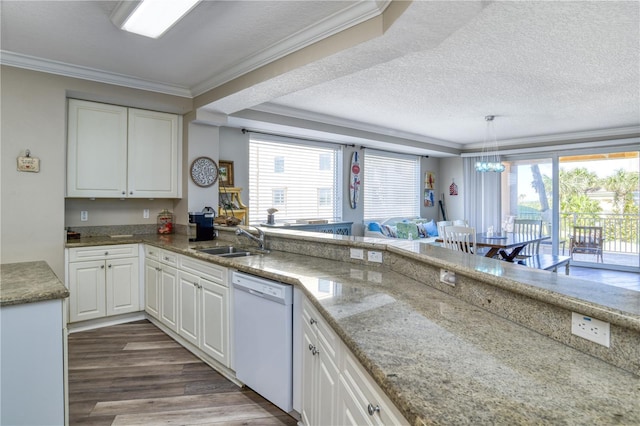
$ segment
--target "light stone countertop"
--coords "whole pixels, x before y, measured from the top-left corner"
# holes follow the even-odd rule
[[[5,264],[0,265],[0,306],[16,305],[58,299],[62,299],[68,297],[69,293],[67,289],[54,273],[45,261],[35,261],[33,262],[28,262]]]
[[[117,243],[143,242],[269,278],[293,284],[301,288],[411,424],[554,424],[611,424],[640,425],[640,377],[528,329],[384,267],[349,263],[279,251],[240,258],[222,259],[196,252],[185,238],[178,236],[141,236],[130,240],[98,239],[94,238],[68,243],[68,247]],[[514,286],[514,278],[525,282],[516,291],[535,291],[539,297],[556,297],[577,281],[548,273],[543,277],[558,276],[549,282],[540,285],[541,272],[513,270],[512,265],[505,265],[503,271],[493,271],[495,285]],[[472,276],[481,272],[486,280],[485,267],[496,268],[495,262],[480,259],[464,260],[423,244],[419,248],[410,243],[405,247],[387,248],[392,252],[412,257],[434,256],[431,261]],[[619,320],[636,324],[640,319],[632,305],[613,300],[623,306],[605,309]],[[337,243],[371,248],[376,246],[375,241],[350,237]],[[566,303],[580,303],[568,295]],[[229,243],[218,239],[208,245]],[[532,289],[528,281],[540,284]],[[556,294],[545,286],[561,290]],[[599,305],[586,301],[584,306]],[[314,239],[301,234],[300,239]]]

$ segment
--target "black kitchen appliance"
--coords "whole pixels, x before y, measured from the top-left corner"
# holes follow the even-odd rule
[[[192,241],[202,241],[213,240],[215,237],[214,222],[215,214],[213,210],[205,208],[205,211],[201,212],[189,212],[189,221],[190,225],[195,224],[195,236],[190,233],[189,240]]]

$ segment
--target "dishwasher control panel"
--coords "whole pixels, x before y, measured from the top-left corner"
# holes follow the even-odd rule
[[[263,278],[239,272],[232,272],[232,281],[234,288],[249,292],[255,295],[263,295],[272,300],[287,304],[292,303],[292,286],[290,285],[268,280]]]

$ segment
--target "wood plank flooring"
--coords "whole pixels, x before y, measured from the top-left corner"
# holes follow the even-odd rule
[[[241,388],[229,381],[170,338],[147,320],[69,334],[69,425],[218,425],[296,425],[297,421],[251,390]]]

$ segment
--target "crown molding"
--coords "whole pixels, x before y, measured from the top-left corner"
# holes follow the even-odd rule
[[[31,56],[0,50],[0,64],[25,69],[92,81],[102,83],[110,84],[171,95],[188,98],[192,98],[193,96],[190,90],[185,87],[155,82],[136,78],[120,74],[108,72],[92,68],[73,65],[57,61],[48,60]]]
[[[640,135],[640,126],[630,126],[626,127],[593,130],[546,135],[509,139],[499,139],[499,145],[505,147],[513,147],[523,145],[551,146],[560,143],[564,144],[568,143],[586,141],[593,141],[609,139],[621,139],[637,137]],[[483,142],[467,144],[464,147],[465,152],[472,151],[478,152],[482,150]]]
[[[417,134],[388,128],[350,120],[328,115],[287,107],[270,103],[265,103],[250,108],[252,110],[284,116],[294,117],[299,119],[327,124],[333,126],[352,129],[390,137],[416,141],[417,142],[440,146],[446,148],[457,150],[463,149],[463,145],[458,143]]]
[[[250,72],[335,34],[380,15],[392,1],[390,0],[382,1],[365,1],[359,2],[348,8],[332,15],[303,29],[257,53],[244,58],[222,72],[192,87],[192,92],[197,96]]]

